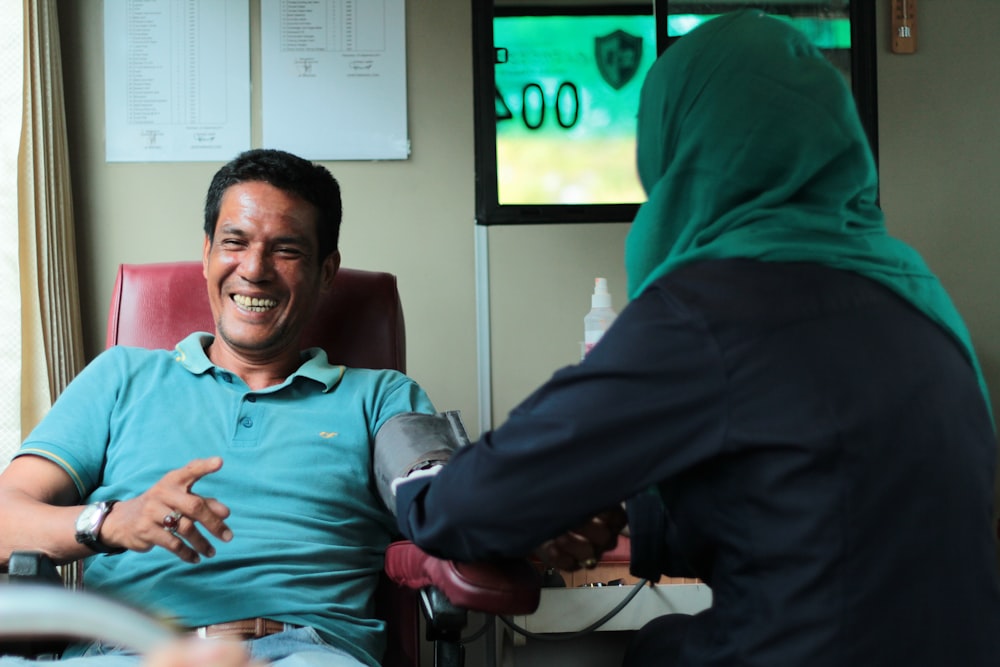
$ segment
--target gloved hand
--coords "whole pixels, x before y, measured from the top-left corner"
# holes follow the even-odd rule
[[[612,508],[600,513],[577,528],[545,542],[536,549],[536,555],[546,566],[568,571],[574,571],[584,568],[593,569],[599,561],[602,554],[616,546],[618,536],[627,524],[627,516],[620,504]]]

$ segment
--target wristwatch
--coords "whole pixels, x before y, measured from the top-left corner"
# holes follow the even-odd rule
[[[100,553],[113,554],[122,553],[126,549],[108,547],[100,541],[99,537],[101,528],[107,516],[118,500],[106,500],[87,505],[76,520],[75,526],[77,542],[84,544],[94,551]]]

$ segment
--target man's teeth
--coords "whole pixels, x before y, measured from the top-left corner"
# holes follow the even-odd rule
[[[270,299],[265,299],[249,297],[237,294],[232,297],[236,304],[245,309],[255,312],[264,312],[277,305],[277,301]]]

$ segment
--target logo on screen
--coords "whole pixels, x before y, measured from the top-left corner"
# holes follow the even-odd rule
[[[616,90],[620,89],[632,79],[638,71],[641,59],[643,44],[642,38],[619,29],[607,35],[595,37],[595,55],[598,69],[604,80]]]

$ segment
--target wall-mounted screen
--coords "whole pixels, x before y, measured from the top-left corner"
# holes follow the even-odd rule
[[[603,0],[498,0],[474,3],[477,224],[511,224],[630,221],[645,198],[635,167],[635,136],[639,96],[646,73],[667,44],[719,14],[752,5],[793,23],[811,39],[843,74],[853,89],[874,149],[877,145],[874,85],[874,19],[871,4],[848,0],[785,0],[781,2],[650,0],[646,2]]]
[[[631,219],[644,196],[635,169],[635,130],[639,91],[646,73],[658,54],[653,2],[562,2],[550,0],[549,4],[518,2],[474,3],[476,46],[476,106],[477,222],[481,224],[508,224]]]

